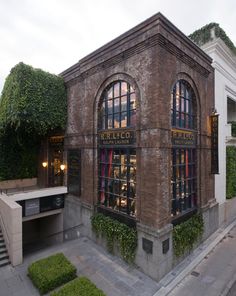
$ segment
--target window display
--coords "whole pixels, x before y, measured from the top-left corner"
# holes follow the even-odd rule
[[[117,81],[113,83],[104,91],[100,108],[99,135],[99,199],[100,205],[104,206],[113,210],[121,212],[132,216],[136,216],[136,163],[135,136],[134,128],[136,121],[136,100],[134,90],[127,82],[121,81]]]

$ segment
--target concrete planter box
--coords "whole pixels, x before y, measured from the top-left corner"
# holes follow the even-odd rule
[[[20,188],[32,187],[37,185],[37,178],[29,178],[25,179],[20,179],[12,180],[0,181],[0,190],[4,190]]]

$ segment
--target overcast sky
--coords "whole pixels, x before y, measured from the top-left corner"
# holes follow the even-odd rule
[[[217,22],[226,32],[232,41],[236,44],[236,0],[230,0],[141,0],[45,0],[0,0],[0,91],[1,91],[6,77],[9,73],[11,68],[21,61],[32,66],[57,74],[76,63],[81,58],[158,12],[163,14],[186,35],[211,22]]]

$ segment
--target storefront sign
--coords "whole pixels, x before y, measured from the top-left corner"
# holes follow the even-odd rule
[[[102,145],[130,145],[135,143],[135,131],[131,131],[127,130],[125,131],[118,130],[120,131],[108,131],[99,133],[99,144]]]
[[[29,216],[37,214],[41,213],[40,212],[40,199],[39,198],[35,199],[25,200],[25,216]]]
[[[213,115],[211,115],[211,173],[214,174],[219,174],[219,168],[218,149],[218,116],[220,115],[215,114]]]
[[[70,193],[77,196],[80,196],[81,190],[81,151],[77,149],[78,150],[72,149],[74,150],[68,150],[68,180],[67,184],[68,188],[68,193]]]
[[[54,137],[50,137],[49,140],[50,143],[53,144],[63,143],[64,139],[64,137],[62,136],[52,136]]]
[[[179,129],[172,129],[172,145],[181,146],[192,146],[196,145],[196,140],[194,132],[190,131],[181,130]]]

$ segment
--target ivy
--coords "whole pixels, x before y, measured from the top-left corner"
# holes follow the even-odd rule
[[[107,242],[107,248],[109,252],[113,253],[114,249],[114,242],[118,243],[118,247],[119,247],[122,258],[127,262],[131,263],[134,261],[136,248],[137,248],[137,232],[135,229],[128,227],[128,226],[102,214],[99,213],[92,216],[91,219],[92,228],[98,237],[99,235],[105,237]]]
[[[5,82],[0,100],[0,180],[5,180],[23,178],[31,178],[37,176],[38,157],[41,139],[54,130],[65,130],[67,111],[67,104],[65,86],[62,78],[32,67],[23,63],[20,63],[12,69]]]
[[[204,229],[204,222],[201,214],[196,214],[186,221],[180,224],[175,226],[173,230],[173,245],[174,253],[176,257],[179,257],[183,255],[188,251],[191,251],[194,245],[201,237],[203,233]]]
[[[211,31],[214,27],[216,37],[221,39],[234,54],[235,56],[236,54],[236,48],[233,43],[222,28],[216,23],[211,23],[207,25],[205,25],[205,26],[189,35],[189,38],[194,41],[197,45],[201,46],[210,41],[213,39],[211,35]]]
[[[227,146],[226,149],[226,198],[229,199],[236,196],[236,147],[232,146]]]
[[[60,129],[64,129],[66,122],[67,106],[65,86],[62,78],[32,67],[23,63],[18,63],[11,71],[6,80],[4,85],[0,102],[0,126],[3,131],[8,126],[17,131],[22,128],[29,134],[46,135],[51,130]]]

